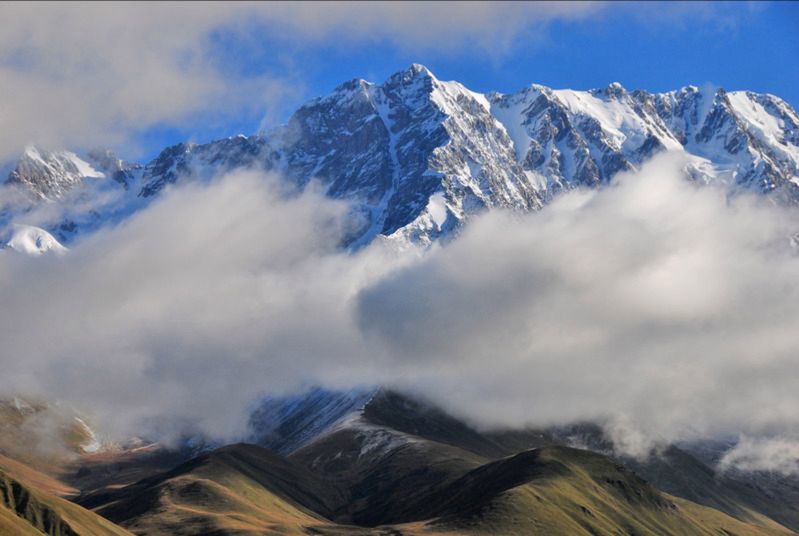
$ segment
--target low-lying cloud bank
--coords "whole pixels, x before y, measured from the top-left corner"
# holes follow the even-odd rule
[[[354,294],[391,264],[380,260],[381,251],[365,252],[355,259],[337,248],[346,231],[346,206],[326,199],[312,188],[301,194],[283,191],[273,177],[240,172],[214,182],[177,189],[122,224],[97,233],[75,244],[68,255],[33,259],[5,252],[0,263],[0,292],[4,305],[0,314],[0,335],[3,341],[1,390],[49,399],[64,399],[94,414],[103,428],[119,434],[147,433],[149,424],[157,424],[163,433],[181,431],[163,423],[189,423],[214,436],[235,434],[244,423],[243,408],[261,391],[296,388],[300,382],[313,379],[331,380],[342,370],[357,370],[362,361],[348,312]]]
[[[103,427],[119,434],[151,432],[155,422],[169,436],[181,422],[218,437],[242,432],[248,406],[259,393],[292,390],[311,383],[337,387],[382,383],[413,389],[481,426],[534,426],[584,420],[603,421],[622,449],[640,455],[658,442],[737,433],[792,444],[790,437],[799,437],[798,367],[799,261],[789,238],[799,229],[799,214],[750,195],[730,196],[718,188],[696,186],[683,178],[678,158],[662,157],[602,190],[566,194],[540,212],[523,215],[494,210],[472,220],[456,240],[426,252],[398,251],[381,241],[352,254],[337,247],[347,230],[347,207],[311,189],[301,194],[283,191],[277,179],[247,172],[175,190],[122,225],[98,233],[75,245],[68,256],[32,259],[0,255],[0,338],[2,342],[0,389],[63,399],[92,412]],[[751,460],[754,441],[742,460]]]

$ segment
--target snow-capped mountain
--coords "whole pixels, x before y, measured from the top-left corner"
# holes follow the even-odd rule
[[[45,201],[52,201],[60,199],[70,190],[81,184],[85,179],[94,179],[105,178],[104,173],[95,169],[87,162],[70,151],[51,152],[40,150],[33,146],[28,146],[25,150],[7,179],[7,183],[21,186],[36,198]]]
[[[367,241],[376,235],[404,234],[412,240],[429,241],[482,207],[503,206],[528,210],[540,207],[541,203],[534,186],[520,169],[514,157],[512,142],[502,125],[491,115],[488,100],[455,82],[440,82],[424,67],[414,64],[409,70],[392,75],[383,85],[375,85],[362,80],[354,80],[342,85],[330,96],[312,101],[296,112],[287,125],[264,136],[281,157],[275,166],[298,181],[318,176],[334,197],[356,197],[362,200],[368,223],[362,239]]]
[[[514,94],[476,94],[457,82],[442,82],[423,66],[413,65],[378,85],[358,79],[344,83],[328,95],[314,99],[297,110],[286,124],[257,135],[232,137],[204,144],[183,143],[167,148],[145,166],[124,163],[112,154],[96,150],[84,160],[67,151],[48,153],[28,148],[6,182],[23,188],[42,202],[69,203],[67,192],[84,188],[116,188],[121,191],[117,204],[133,208],[143,206],[168,186],[181,181],[203,179],[235,168],[254,167],[275,171],[302,187],[313,179],[322,183],[331,197],[350,200],[361,224],[351,244],[356,247],[380,235],[424,245],[447,234],[484,208],[506,207],[524,211],[537,210],[562,191],[580,187],[601,187],[620,171],[634,169],[658,151],[679,151],[690,155],[689,173],[700,182],[720,181],[734,189],[755,190],[792,203],[799,201],[799,115],[777,96],[693,86],[662,94],[626,90],[618,83],[590,91],[556,90],[534,84]],[[107,214],[124,215],[132,211],[108,205],[83,219],[72,214],[68,221],[51,222],[47,229],[66,242],[83,229],[95,229]]]

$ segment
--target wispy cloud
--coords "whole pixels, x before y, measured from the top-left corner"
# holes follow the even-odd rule
[[[470,51],[490,52],[506,50],[518,35],[531,27],[562,19],[581,19],[599,12],[605,7],[602,2],[407,2],[309,2],[301,4],[279,3],[260,14],[263,21],[274,23],[283,30],[282,36],[321,41],[327,41],[333,38],[351,41],[388,41],[406,50],[415,51],[434,49],[445,52],[463,52],[465,46]]]

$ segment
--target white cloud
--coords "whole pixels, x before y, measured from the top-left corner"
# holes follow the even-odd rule
[[[213,55],[211,32],[241,20],[247,14],[240,8],[227,7],[223,4],[160,4],[156,5],[76,3],[42,3],[38,4],[7,4],[0,7],[0,101],[4,102],[0,116],[0,158],[10,157],[25,144],[32,142],[52,148],[118,144],[129,141],[131,136],[153,126],[208,122],[242,110],[253,109],[258,113],[261,107],[284,90],[280,82],[265,76],[243,77],[223,71]]]
[[[617,436],[628,429],[626,442],[641,453],[645,437],[651,442],[727,433],[787,433],[799,428],[796,357],[799,340],[793,323],[799,312],[799,263],[786,238],[799,228],[799,217],[758,198],[746,196],[728,199],[724,190],[696,186],[681,178],[679,162],[658,158],[638,173],[619,176],[617,184],[601,191],[567,194],[540,212],[524,216],[494,212],[475,220],[453,244],[434,252],[417,265],[384,279],[360,295],[360,326],[385,348],[403,375],[402,384],[421,389],[455,413],[490,426],[519,426],[586,420],[609,422]]]
[[[415,390],[481,426],[534,426],[582,420],[604,421],[620,448],[639,455],[658,442],[742,433],[756,438],[799,434],[796,355],[799,339],[793,322],[799,313],[799,262],[787,239],[799,226],[797,215],[751,196],[728,199],[723,190],[689,184],[680,173],[682,162],[662,157],[604,190],[566,194],[539,213],[524,215],[495,211],[475,218],[455,241],[422,255],[414,249],[401,254],[379,243],[353,254],[336,247],[345,230],[346,207],[311,190],[301,194],[282,191],[275,179],[252,173],[235,174],[208,184],[177,188],[123,224],[77,242],[67,256],[30,259],[8,253],[0,255],[1,392],[60,399],[92,414],[103,428],[125,436],[185,423],[217,436],[234,436],[246,422],[245,410],[259,393],[293,390],[309,383],[338,387],[382,383]]]
[[[361,268],[335,249],[344,230],[341,216],[347,208],[312,191],[301,194],[283,193],[272,180],[260,175],[238,174],[207,186],[189,186],[169,194],[116,228],[104,230],[75,245],[67,256],[30,259],[6,251],[0,260],[0,294],[6,302],[0,313],[0,332],[4,338],[0,392],[15,392],[39,398],[64,400],[92,414],[108,432],[134,433],[152,419],[188,421],[215,435],[229,434],[245,421],[242,410],[260,391],[296,387],[306,377],[335,377],[337,369],[350,363],[356,338],[348,328],[347,297],[357,288],[352,281],[369,281],[373,276],[367,255]]]

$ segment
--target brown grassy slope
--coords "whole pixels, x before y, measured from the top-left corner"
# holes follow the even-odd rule
[[[47,534],[53,536],[130,536],[129,532],[92,512],[53,494],[61,489],[50,478],[20,464],[13,466],[0,471],[0,517],[0,530],[8,531],[0,534]],[[24,523],[24,531],[20,522]]]
[[[736,520],[727,514],[661,493],[607,456],[565,447],[552,447],[529,451],[478,466],[463,467],[461,474],[443,478],[435,472],[420,471],[418,456],[424,456],[424,449],[415,451],[420,445],[408,447],[402,455],[379,462],[378,481],[360,479],[354,489],[343,490],[343,480],[327,481],[303,467],[268,450],[249,445],[233,445],[198,458],[156,478],[148,479],[110,494],[83,497],[84,504],[99,506],[97,511],[138,534],[147,536],[184,535],[326,534],[331,535],[391,534],[564,535],[718,535],[759,536],[793,534],[787,529],[765,518],[760,526]],[[362,507],[369,503],[376,515],[366,515]],[[361,503],[354,511],[344,507],[355,502]],[[360,494],[380,495],[368,500]],[[367,521],[369,526],[352,526]],[[358,519],[341,515],[348,512]]]
[[[514,535],[531,534],[564,535],[645,534],[658,535],[717,535],[722,534],[743,536],[793,534],[790,530],[766,519],[763,526],[743,522],[719,511],[661,493],[641,479],[609,458],[595,453],[562,447],[552,447],[526,452],[485,465],[469,473],[445,489],[415,505],[410,505],[410,509],[425,510],[436,515],[434,527],[468,533]]]
[[[16,515],[14,511],[0,505],[0,535],[5,536],[42,536],[46,534],[38,530],[32,525],[25,520]]]
[[[315,475],[287,461],[271,451],[250,445],[232,445],[199,457],[157,477],[148,479],[114,492],[84,497],[81,502],[137,534],[158,535],[189,535],[208,534],[243,535],[266,534],[307,534],[310,527],[331,525],[323,515],[339,498]]]

